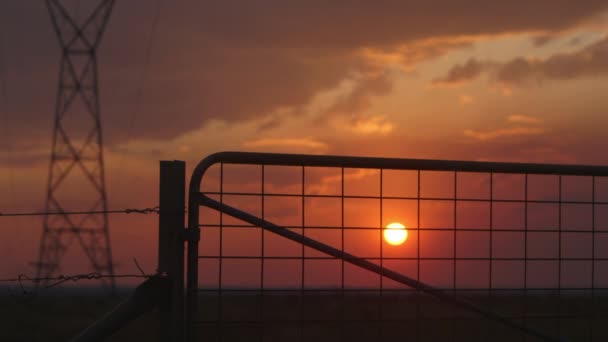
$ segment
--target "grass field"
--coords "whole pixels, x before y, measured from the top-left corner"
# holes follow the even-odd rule
[[[24,296],[19,293],[10,295],[0,296],[0,317],[2,317],[2,329],[0,329],[0,341],[38,342],[47,341],[67,341],[115,306],[124,298],[125,294],[112,298],[102,295],[94,295],[78,293],[72,294],[65,292],[40,296]],[[110,341],[157,341],[157,334],[155,330],[148,327],[158,327],[158,316],[154,313],[150,313],[135,321],[113,337]]]
[[[200,293],[199,314],[194,325],[198,341],[350,341],[541,341],[513,329],[452,307],[426,295],[359,292],[268,292],[226,291],[220,297],[216,292]],[[89,294],[64,292],[59,294],[34,297],[20,296],[0,296],[0,312],[3,318],[3,327],[0,331],[0,341],[66,341],[115,306],[122,299]],[[511,293],[489,296],[474,293],[466,295],[471,299],[548,334],[564,336],[567,341],[608,341],[608,296],[589,297],[580,295],[530,294],[524,297],[520,294]],[[110,341],[157,341],[160,323],[157,313],[151,312],[134,321],[110,339]]]
[[[434,298],[425,295],[384,293],[352,292],[341,294],[334,292],[317,292],[309,294],[268,293],[258,294],[231,292],[220,297],[211,293],[201,295],[197,330],[204,341],[243,341],[248,339],[270,341],[394,341],[398,340],[423,341],[541,341],[517,330],[447,305]],[[593,300],[589,297],[578,295],[535,294],[526,296],[516,293],[494,295],[490,298],[485,294],[474,293],[466,295],[470,300],[485,306],[550,335],[566,337],[570,341],[608,341],[608,298],[603,297]]]

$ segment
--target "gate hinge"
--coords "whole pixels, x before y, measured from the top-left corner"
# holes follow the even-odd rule
[[[196,227],[198,228],[192,229],[183,229],[182,232],[182,238],[184,241],[193,242],[198,242],[200,239],[200,228]]]

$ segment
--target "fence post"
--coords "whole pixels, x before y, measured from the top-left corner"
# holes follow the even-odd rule
[[[165,274],[171,281],[171,289],[160,303],[160,325],[162,341],[183,341],[185,325],[184,320],[184,248],[183,231],[185,227],[185,161],[160,161],[159,217],[158,271]]]

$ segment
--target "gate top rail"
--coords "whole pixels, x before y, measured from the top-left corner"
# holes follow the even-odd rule
[[[219,163],[231,163],[245,165],[264,164],[262,165],[285,166],[338,167],[351,168],[397,170],[453,171],[464,172],[480,172],[491,173],[552,175],[573,176],[608,176],[608,166],[596,165],[552,164],[500,162],[465,161],[451,160],[411,159],[344,156],[269,153],[242,152],[219,152],[210,155],[199,162],[193,172],[189,189],[191,193],[197,193],[206,170],[213,165]]]

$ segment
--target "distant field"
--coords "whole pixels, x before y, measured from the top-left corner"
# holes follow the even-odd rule
[[[263,295],[231,292],[220,297],[210,293],[201,293],[198,328],[202,341],[243,341],[249,339],[271,341],[386,341],[404,340],[419,341],[539,341],[513,329],[444,304],[434,298],[424,295],[382,294],[362,292],[339,294],[331,292],[304,294],[289,294],[267,293]],[[469,298],[475,302],[523,322],[523,313],[527,312],[525,320],[527,325],[550,334],[566,337],[571,341],[608,341],[608,297],[596,298],[593,302],[590,297],[547,294],[523,296],[516,294],[493,295],[491,299],[482,294],[468,294]],[[595,308],[595,319],[591,316]]]
[[[520,332],[446,305],[433,298],[426,296],[361,292],[352,293],[322,292],[307,293],[249,292],[231,291],[219,296],[215,293],[201,293],[196,329],[200,341],[340,341],[541,341],[534,338],[526,337]],[[0,341],[65,341],[116,305],[121,299],[90,295],[62,293],[57,295],[32,298],[17,296],[0,296],[0,313],[3,319],[3,327],[0,331]],[[495,295],[491,298],[478,294],[468,294],[472,300],[520,321],[524,321],[522,314],[527,311],[526,324],[550,334],[559,334],[571,341],[608,341],[608,296],[597,296],[593,302],[590,297],[546,294],[524,296],[513,294]],[[157,313],[151,313],[134,322],[111,339],[111,341],[157,341],[159,323]]]

